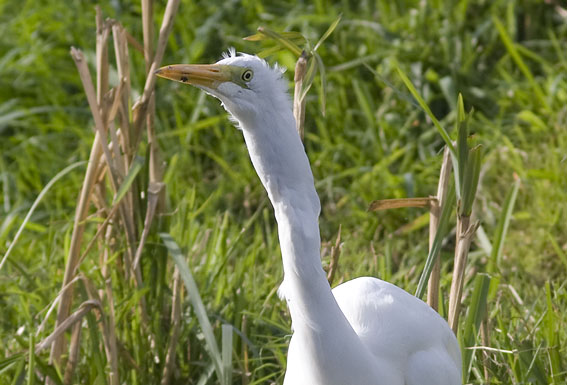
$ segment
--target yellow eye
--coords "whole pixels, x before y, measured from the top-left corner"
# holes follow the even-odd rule
[[[243,81],[248,82],[253,78],[253,71],[248,69],[243,72],[241,77]]]

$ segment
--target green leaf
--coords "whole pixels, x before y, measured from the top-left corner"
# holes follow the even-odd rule
[[[217,377],[222,385],[228,385],[224,380],[222,360],[212,327],[207,315],[206,309],[199,293],[197,285],[178,245],[168,233],[159,233],[161,239],[168,250],[176,265],[183,280],[205,339],[206,345],[213,363]]]
[[[289,39],[276,32],[264,27],[259,27],[258,30],[260,33],[276,41],[277,43],[286,48],[296,55],[298,57],[302,54],[302,50],[299,46]]]
[[[305,37],[299,32],[293,31],[287,32],[279,32],[278,34],[283,38],[290,40],[297,41],[297,44],[304,44],[306,41]],[[264,41],[270,39],[268,35],[261,33],[257,33],[243,38],[243,40],[254,42],[260,41]]]
[[[400,77],[412,95],[416,100],[420,106],[427,114],[431,119],[446,144],[453,155],[456,155],[455,149],[451,140],[448,134],[437,119],[427,104],[424,100],[419,94],[414,86],[407,76],[402,70],[396,62],[395,67]]]
[[[462,339],[464,343],[463,350],[463,372],[467,375],[463,376],[466,380],[468,378],[472,369],[472,364],[475,351],[474,349],[466,349],[474,346],[481,322],[484,318],[486,314],[487,300],[491,279],[489,275],[482,273],[476,275],[474,287],[470,303],[468,309],[468,313],[463,332]]]
[[[495,238],[492,245],[492,251],[487,269],[489,273],[493,273],[496,269],[501,258],[503,247],[509,224],[513,211],[516,199],[521,182],[520,178],[517,178],[508,193],[506,197],[496,232]]]
[[[321,83],[320,94],[319,92],[321,107],[321,112],[323,116],[325,116],[326,110],[326,74],[325,67],[321,58],[317,53],[314,53],[313,57],[315,58],[317,62],[317,66],[320,74]]]
[[[233,329],[232,325],[226,324],[222,324],[222,358],[224,377],[225,384],[232,384],[232,355],[233,333]]]
[[[316,44],[313,50],[315,53],[319,47],[332,33],[335,29],[339,23],[342,17],[341,13],[338,18],[332,23]]]
[[[70,165],[55,175],[45,186],[41,191],[33,203],[16,234],[11,242],[9,247],[5,254],[0,262],[0,271],[2,267],[16,244],[19,238],[30,219],[36,208],[43,198],[55,183],[69,172],[78,167],[86,164],[86,161],[80,161]]]
[[[317,61],[310,55],[308,59],[307,69],[304,78],[300,95],[300,100],[302,101],[311,87],[313,83],[317,70]]]
[[[546,281],[545,285],[546,293],[546,302],[547,306],[544,323],[545,333],[548,351],[548,357],[550,362],[551,374],[551,384],[559,384],[558,380],[561,372],[561,362],[559,350],[559,338],[556,332],[557,329],[556,324],[556,316],[553,308],[552,293],[550,282]]]
[[[458,161],[457,164],[460,192],[460,196],[462,199],[463,185],[463,180],[465,172],[467,166],[467,162],[469,153],[469,149],[467,140],[468,134],[468,119],[461,121],[457,118],[457,157]]]
[[[24,357],[24,353],[16,353],[4,359],[0,360],[0,374],[8,369],[20,361],[23,361]]]
[[[450,190],[448,191],[446,200],[442,208],[437,232],[433,242],[423,270],[419,280],[418,286],[415,295],[418,298],[422,298],[425,292],[430,275],[436,260],[439,256],[443,240],[448,229],[452,211],[455,201],[455,189],[454,184],[451,184]]]
[[[457,122],[461,122],[465,120],[466,116],[463,97],[461,93],[458,94],[457,107]]]
[[[35,382],[35,342],[34,334],[32,333],[31,332],[29,339],[28,363],[27,380],[27,385],[33,385]]]
[[[459,215],[470,216],[471,214],[473,205],[478,187],[479,178],[481,166],[482,152],[482,146],[478,145],[470,150],[463,178],[460,211]]]
[[[493,15],[492,20],[509,54],[527,80],[530,84],[534,92],[534,95],[539,104],[549,110],[549,105],[547,104],[545,96],[541,88],[529,68],[524,61],[518,51],[514,43],[500,20],[497,16]]]
[[[113,201],[113,205],[118,203],[125,196],[127,192],[130,188],[135,179],[135,178],[142,168],[145,162],[144,158],[140,156],[136,156],[134,159],[126,176],[121,184]]]

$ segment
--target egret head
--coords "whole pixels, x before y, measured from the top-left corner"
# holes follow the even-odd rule
[[[231,51],[215,64],[207,65],[192,65],[182,64],[165,66],[156,71],[157,76],[195,86],[202,89],[209,94],[221,100],[223,107],[241,123],[250,122],[262,116],[269,116],[271,108],[286,108],[291,109],[289,98],[287,94],[287,84],[282,75],[283,71],[277,66],[272,68],[262,59],[256,56],[245,54],[236,55],[234,51]],[[247,123],[240,126],[248,127]]]

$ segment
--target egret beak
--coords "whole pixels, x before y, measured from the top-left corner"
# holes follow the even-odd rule
[[[232,79],[232,74],[229,66],[216,64],[206,65],[196,65],[179,64],[175,65],[169,65],[160,68],[154,73],[159,77],[197,86],[202,86],[212,90],[215,90],[221,83],[233,80]]]

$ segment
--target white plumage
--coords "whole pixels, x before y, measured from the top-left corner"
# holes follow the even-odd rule
[[[296,129],[286,83],[281,70],[272,68],[263,60],[251,55],[232,53],[213,65],[178,65],[162,67],[156,75],[197,86],[219,99],[241,129],[254,167],[273,205],[277,222],[284,270],[284,279],[280,292],[287,302],[292,320],[293,335],[289,346],[285,385],[461,385],[461,358],[457,340],[445,321],[425,303],[396,286],[375,278],[361,277],[342,284],[331,290],[320,262],[320,239],[318,223],[320,205],[308,159]]]

